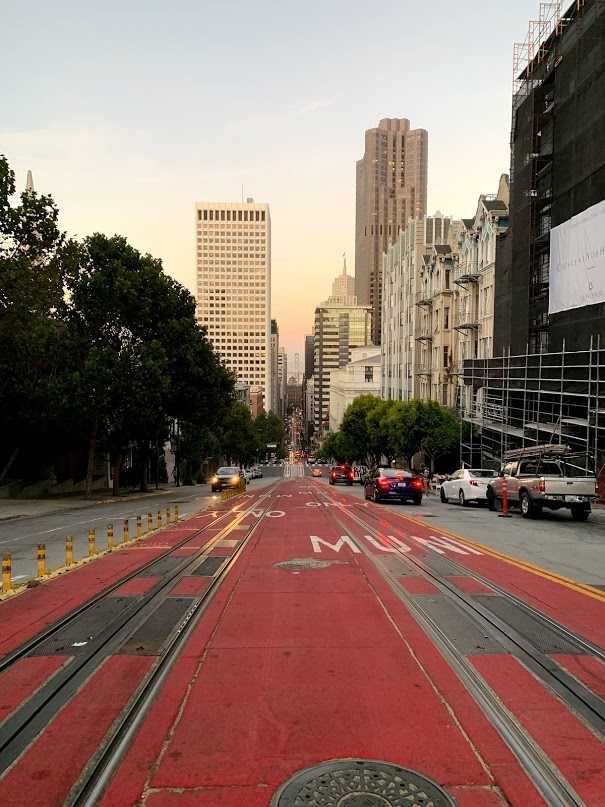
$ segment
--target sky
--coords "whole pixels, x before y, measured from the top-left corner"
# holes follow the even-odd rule
[[[538,0],[511,0],[499,4],[476,0],[362,3],[357,0],[259,0],[253,3],[199,0],[134,0],[97,3],[2,0],[4,70],[0,78],[0,153],[5,153],[23,186],[28,168],[33,171],[36,191],[52,194],[61,209],[61,226],[72,236],[97,232],[125,234],[137,248],[162,259],[167,272],[195,292],[194,202],[199,201],[238,201],[243,194],[270,204],[272,223],[272,315],[278,319],[280,339],[291,355],[304,353],[304,335],[311,332],[315,305],[327,297],[345,251],[350,272],[354,271],[355,163],[363,154],[364,130],[375,127],[382,117],[408,117],[413,127],[429,131],[428,211],[467,217],[474,215],[479,194],[496,192],[500,174],[508,171],[513,42],[525,39],[529,19],[537,16]]]

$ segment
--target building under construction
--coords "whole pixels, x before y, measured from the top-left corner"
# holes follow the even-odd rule
[[[582,292],[580,304],[553,305],[553,280],[566,272],[564,282],[575,284],[580,273],[591,269],[602,274],[600,256],[605,255],[605,228],[600,227],[601,241],[574,262],[563,263],[557,252],[556,275],[551,260],[554,227],[559,244],[567,238],[565,224],[592,210],[599,214],[605,195],[605,0],[578,0],[565,10],[559,2],[539,3],[539,19],[530,22],[527,39],[515,46],[511,144],[511,247],[509,259],[499,266],[495,280],[494,354],[497,358],[465,362],[460,374],[459,403],[471,433],[463,442],[464,462],[497,465],[504,450],[542,442],[565,442],[586,453],[587,462],[599,468],[605,460],[605,295],[590,291]],[[580,264],[594,253],[596,258],[589,267]]]

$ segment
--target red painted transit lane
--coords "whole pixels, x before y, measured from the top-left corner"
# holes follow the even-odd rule
[[[105,793],[102,805],[135,804],[145,793],[151,803],[224,805],[244,802],[270,806],[275,791],[295,773],[328,760],[354,758],[381,760],[418,771],[448,791],[461,807],[533,806],[545,804],[521,766],[439,651],[400,599],[396,598],[371,558],[348,542],[330,507],[306,507],[314,495],[305,479],[281,484],[252,541],[244,550],[192,634]]]

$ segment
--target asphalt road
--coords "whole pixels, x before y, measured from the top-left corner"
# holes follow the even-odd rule
[[[483,544],[501,552],[580,582],[605,588],[605,510],[597,509],[592,513],[588,522],[582,523],[574,522],[568,511],[544,512],[542,518],[534,520],[523,519],[518,511],[513,511],[510,519],[500,518],[483,507],[476,506],[462,507],[457,504],[442,504],[438,495],[430,494],[419,508],[409,504],[384,503],[383,507],[404,508],[407,514],[430,518],[437,531],[440,525],[453,532]],[[363,499],[363,489],[357,484],[352,487],[339,485],[338,490]]]
[[[130,538],[136,536],[136,515],[142,515],[144,529],[147,522],[147,513],[152,512],[155,526],[158,509],[162,511],[164,520],[166,508],[178,503],[181,517],[207,508],[218,495],[212,495],[208,485],[175,487],[163,493],[136,497],[126,497],[121,501],[106,503],[93,503],[83,508],[80,502],[71,509],[16,518],[0,521],[0,557],[8,552],[12,555],[13,580],[19,584],[36,575],[37,544],[45,543],[48,569],[53,570],[63,565],[65,556],[65,537],[71,535],[74,539],[74,559],[78,559],[88,554],[88,529],[95,528],[97,536],[97,549],[106,548],[106,530],[108,525],[113,524],[115,543],[121,540],[123,520],[129,519]],[[250,482],[250,489],[255,490],[283,476],[282,467],[264,469],[264,478]]]

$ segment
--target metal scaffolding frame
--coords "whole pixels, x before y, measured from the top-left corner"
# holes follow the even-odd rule
[[[597,472],[605,461],[605,348],[601,348],[600,337],[592,337],[588,350],[566,351],[564,344],[561,351],[545,353],[506,354],[497,358],[467,361],[459,371],[458,407],[462,420],[467,424],[466,433],[461,433],[460,449],[463,465],[497,467],[505,451],[544,443],[567,444],[573,451],[585,455],[586,467]]]

